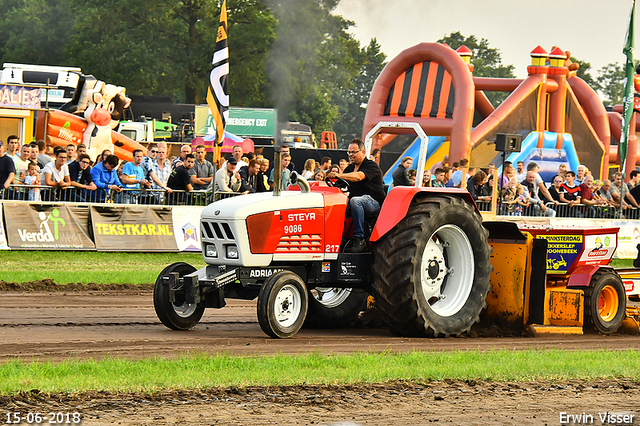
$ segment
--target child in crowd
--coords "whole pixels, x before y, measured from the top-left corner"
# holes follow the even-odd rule
[[[30,162],[28,165],[27,174],[24,180],[25,185],[40,185],[40,175],[38,172],[38,165],[34,162]],[[40,188],[29,188],[28,199],[30,201],[41,201],[40,192]]]
[[[417,170],[415,169],[411,169],[407,171],[409,182],[412,184],[410,185],[415,185],[416,178],[417,174]]]
[[[517,184],[515,187],[516,189],[516,193],[517,199],[516,197],[515,216],[521,216],[523,212],[524,208],[529,207],[529,196],[526,192],[521,184]]]
[[[503,189],[503,194],[502,201],[504,205],[505,203],[505,208],[507,215],[515,215],[516,201],[517,196],[516,193],[516,185],[518,185],[515,177],[514,177],[508,181]]]

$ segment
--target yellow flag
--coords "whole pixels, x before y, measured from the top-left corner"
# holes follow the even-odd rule
[[[218,153],[224,139],[224,130],[228,117],[229,102],[228,87],[228,78],[229,70],[227,36],[227,17],[226,0],[224,0],[222,6],[219,26],[217,36],[216,45],[214,51],[207,95],[207,102],[214,120],[216,129],[216,140],[214,144],[214,153]]]

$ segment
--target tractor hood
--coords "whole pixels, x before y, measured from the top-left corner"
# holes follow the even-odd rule
[[[260,193],[235,196],[212,203],[203,210],[201,217],[201,238],[204,260],[211,265],[243,266],[248,267],[261,267],[268,266],[274,259],[274,253],[252,252],[250,244],[247,222],[250,217],[266,213],[273,218],[272,212],[285,211],[293,209],[300,210],[323,208],[324,200],[322,193],[303,193],[299,191],[282,191],[280,196],[275,196],[271,193]],[[325,258],[323,253],[298,254],[296,258],[303,259],[309,258],[320,259]],[[259,231],[263,233],[262,237],[269,238],[269,230],[268,226],[263,229],[258,227]],[[295,254],[288,257],[294,258]]]
[[[322,208],[324,205],[323,195],[320,193],[302,193],[299,191],[282,191],[280,196],[274,196],[271,192],[263,193],[258,193],[235,196],[212,203],[203,210],[201,217],[202,220],[244,220],[250,215],[272,211],[305,208]]]

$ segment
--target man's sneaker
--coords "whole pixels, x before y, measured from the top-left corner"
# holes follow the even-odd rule
[[[346,248],[346,252],[351,253],[359,253],[364,251],[367,247],[366,241],[365,241],[364,237],[352,237],[354,238],[350,241],[350,245]]]

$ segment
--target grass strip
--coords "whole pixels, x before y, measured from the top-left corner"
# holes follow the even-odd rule
[[[162,269],[172,263],[182,261],[190,264],[199,269],[206,265],[200,253],[125,253],[82,251],[4,251],[0,254],[2,261],[0,265],[0,278],[7,283],[25,283],[46,280],[52,280],[60,286],[71,283],[128,284],[153,284]],[[633,259],[615,259],[611,262],[614,267],[632,267]]]
[[[132,284],[145,284],[154,283],[160,271],[170,264],[181,261],[192,264],[197,268],[202,268],[205,264],[200,253],[123,253],[80,251],[5,251],[1,253],[0,276],[4,282],[21,283],[50,279],[60,285],[71,283]]]
[[[151,358],[134,361],[116,358],[97,361],[32,362],[10,361],[0,365],[0,394],[7,395],[36,389],[41,392],[79,392],[96,390],[115,392],[151,392],[172,389],[193,389],[215,387],[275,386],[280,385],[376,383],[394,380],[416,381],[453,380],[515,381],[630,378],[635,380],[640,369],[640,352],[631,350],[619,351],[605,350],[587,351],[535,350],[516,351],[504,350],[464,351],[393,353],[357,353],[346,355],[307,354],[303,355],[276,355],[252,357],[235,357],[227,355],[188,354],[175,359]]]

